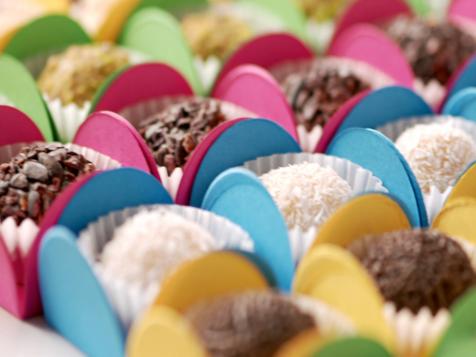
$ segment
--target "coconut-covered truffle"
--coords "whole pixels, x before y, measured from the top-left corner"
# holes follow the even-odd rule
[[[187,98],[180,102],[173,104],[156,114],[146,119],[140,124],[139,131],[152,151],[156,162],[160,166],[165,166],[170,175],[176,167],[181,167],[184,165],[195,148],[211,130],[226,120],[231,119],[223,110],[222,103],[214,99],[206,98]]]
[[[215,248],[216,244],[211,234],[196,223],[161,208],[153,211],[142,211],[132,217],[115,230],[113,238],[105,246],[100,258],[101,266],[105,274],[116,277],[117,279],[128,283],[140,285],[146,288],[154,284],[158,284],[176,267],[185,261],[195,258]]]
[[[212,10],[186,15],[182,21],[182,26],[186,39],[190,46],[194,54],[202,58],[215,57],[223,59],[247,40],[250,39],[253,34],[252,28],[245,22],[233,16]]]
[[[334,19],[341,14],[350,1],[351,0],[294,0],[308,18],[311,18],[319,22],[329,21]]]
[[[270,292],[249,292],[224,297],[192,307],[185,315],[190,322],[205,346],[210,355],[216,357],[236,357],[243,356],[263,357],[272,356],[283,343],[302,332],[309,329],[318,327],[316,321],[312,314],[302,308],[289,297]]]
[[[0,164],[0,222],[9,217],[13,217],[18,225],[25,219],[29,218],[38,224],[56,197],[68,185],[80,176],[95,171],[95,166],[82,155],[68,149],[60,144],[52,143],[50,144],[35,144],[24,147],[19,154],[15,156],[8,162]]]
[[[275,169],[261,176],[261,180],[266,187],[276,203],[284,217],[290,230],[297,227],[303,230],[307,230],[324,222],[337,208],[351,197],[352,190],[349,184],[343,179],[331,168],[323,167],[316,163],[303,163]]]
[[[404,17],[399,17],[390,23],[386,30],[389,35],[399,44],[418,78],[419,78],[426,84],[435,78],[441,85],[446,85],[452,75],[476,50],[476,39],[449,22],[437,23],[433,23],[417,17],[412,18]]]
[[[451,121],[440,123],[420,124],[408,129],[402,133],[396,142],[396,146],[407,160],[415,175],[424,193],[429,193],[432,186],[436,187],[440,192],[444,192],[454,181],[465,168],[469,164],[476,159],[476,144],[470,136],[460,129],[453,127]]]
[[[92,100],[96,92],[108,77],[116,71],[129,64],[129,55],[125,50],[108,43],[100,44],[76,45],[68,48],[64,52],[50,57],[38,80],[38,84],[42,92],[46,94],[50,99],[60,99],[63,105],[72,103],[81,105]]]
[[[368,236],[352,243],[348,248],[360,261],[374,279],[385,299],[395,304],[398,310],[407,308],[416,314],[422,307],[428,307],[435,315],[440,309],[449,308],[455,300],[476,283],[476,275],[472,268],[469,258],[462,248],[458,243],[442,233],[431,230],[409,230],[391,232],[378,236]]]
[[[328,121],[344,103],[359,93],[370,88],[370,84],[365,81],[354,73],[347,69],[332,68],[318,61],[305,61],[282,64],[272,69],[272,74],[280,84],[295,115],[298,124],[303,125],[306,130],[310,131],[316,126],[324,127]]]

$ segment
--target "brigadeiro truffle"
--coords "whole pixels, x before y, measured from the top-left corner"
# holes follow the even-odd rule
[[[442,233],[431,230],[406,230],[390,232],[379,236],[367,236],[351,244],[348,248],[359,260],[374,279],[385,300],[393,303],[398,310],[406,308],[417,314],[420,309],[428,307],[434,315],[441,309],[448,309],[456,299],[476,283],[476,275],[473,269],[469,258],[459,243]]]
[[[441,192],[443,192],[454,183],[455,179],[461,174],[468,165],[476,159],[476,145],[472,137],[461,129],[454,126],[451,119],[428,124],[418,124],[406,130],[400,135],[396,141],[396,145],[408,162],[414,173],[423,192],[428,194],[431,190],[431,187],[435,187]]]
[[[452,75],[476,50],[476,39],[449,22],[436,23],[419,18],[398,17],[386,27],[387,33],[399,44],[418,78],[426,85],[434,79],[441,85],[446,85]]]
[[[156,291],[163,278],[183,262],[197,257],[216,248],[216,244],[210,233],[194,222],[188,220],[177,214],[161,209],[149,211],[142,211],[130,218],[122,225],[115,230],[113,237],[105,246],[100,257],[100,263],[104,273],[126,283],[137,285],[144,289],[151,289]]]
[[[193,53],[204,59],[211,57],[216,57],[222,60],[243,43],[252,37],[253,31],[251,27],[245,22],[235,16],[230,15],[211,10],[189,14],[184,17],[182,21],[182,27],[187,41],[192,49]]]
[[[313,150],[321,135],[322,129],[330,119],[349,99],[366,90],[380,87],[392,83],[391,79],[384,74],[364,63],[346,59],[329,57],[329,58],[283,63],[272,68],[271,72],[282,88],[289,104],[293,111],[295,116],[298,132],[301,142],[306,141],[306,136],[312,136],[310,147],[305,149]]]
[[[316,320],[312,314],[299,306],[292,298],[270,292],[249,292],[234,295],[226,296],[210,302],[206,302],[193,307],[184,314],[195,330],[211,356],[222,357],[235,356],[252,356],[257,357],[272,356],[282,344],[307,329],[318,328]]]
[[[74,152],[62,145],[53,143],[54,144],[35,144],[24,147],[21,151],[8,162],[0,164],[0,222],[12,216],[18,225],[25,219],[30,218],[37,224],[39,223],[58,194],[81,175],[87,174],[95,170],[95,165],[80,154]]]
[[[144,120],[139,125],[139,131],[145,140],[152,152],[157,165],[165,167],[169,175],[178,167],[183,167],[196,147],[212,129],[227,120],[234,119],[225,108],[225,104],[215,99],[208,98],[190,97],[179,101],[168,106],[159,112]]]
[[[294,0],[297,4],[302,10],[306,16],[313,19],[318,22],[323,22],[336,19],[342,12],[351,0]]]
[[[270,171],[260,177],[263,183],[266,187],[273,198],[284,217],[289,229],[299,228],[305,231],[324,222],[337,208],[351,197],[352,193],[352,189],[347,181],[340,177],[333,169],[322,166],[316,163],[305,162],[302,163],[279,168]]]
[[[108,77],[115,72],[130,63],[130,57],[127,51],[108,43],[103,43],[99,44],[75,45],[68,48],[63,52],[49,57],[45,67],[38,78],[38,84],[41,90],[50,100],[59,99],[63,105],[73,103],[79,106],[91,101],[96,92]]]

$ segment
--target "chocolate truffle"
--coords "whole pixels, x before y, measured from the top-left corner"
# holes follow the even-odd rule
[[[211,10],[188,15],[183,18],[182,23],[182,28],[187,41],[193,52],[195,54],[204,59],[211,57],[216,57],[222,60],[247,40],[251,38],[253,32],[250,26],[236,17]]]
[[[0,164],[0,222],[9,217],[13,217],[18,225],[26,218],[30,218],[37,224],[39,223],[57,195],[68,185],[80,176],[95,171],[95,166],[83,156],[72,151],[60,144],[53,143],[51,144],[35,144],[24,147],[19,154],[12,158],[9,162]]]
[[[476,275],[472,268],[469,258],[462,248],[458,243],[442,233],[431,230],[407,230],[390,232],[379,236],[368,236],[352,243],[348,248],[360,261],[374,279],[384,298],[395,304],[397,310],[407,308],[416,314],[422,307],[428,307],[434,315],[441,309],[448,309],[454,301],[476,283]]]
[[[351,0],[294,0],[297,4],[299,8],[303,11],[306,17],[313,19],[318,22],[332,21],[336,19],[342,12]]]
[[[444,121],[436,123],[415,125],[402,133],[398,138],[396,142],[396,146],[407,160],[415,175],[423,192],[428,194],[431,190],[431,187],[435,187],[442,193],[455,182],[454,181],[471,162],[476,159],[476,145],[472,138],[462,130],[454,127],[450,118]]]
[[[289,229],[292,229],[297,227],[305,231],[321,224],[342,204],[351,197],[352,190],[349,184],[343,179],[332,169],[327,167],[323,167],[316,163],[306,162],[272,170],[260,177],[263,183],[266,187],[273,198],[284,217]]]
[[[156,162],[160,166],[166,167],[169,174],[171,174],[175,168],[184,166],[194,149],[204,138],[211,130],[229,118],[222,109],[222,103],[214,99],[202,98],[188,98],[178,103],[173,104],[156,114],[144,120],[139,126],[139,130],[152,152]]]
[[[284,296],[271,292],[249,292],[224,297],[192,307],[185,315],[201,339],[210,355],[216,357],[239,357],[243,356],[263,357],[272,356],[282,344],[305,330],[318,327],[316,321],[312,314],[302,308],[289,297]]]
[[[413,69],[417,77],[427,84],[434,79],[443,85],[447,84],[451,76],[476,50],[476,39],[449,22],[438,23],[434,23],[418,18],[398,17],[387,26],[386,31],[400,46]]]
[[[179,215],[161,208],[151,211],[142,211],[128,219],[125,223],[116,229],[112,239],[105,245],[100,258],[101,265],[105,274],[116,278],[124,282],[136,284],[146,289],[155,284],[158,286],[165,276],[169,274],[172,270],[183,262],[197,257],[214,249],[216,245],[214,240],[210,233],[194,222],[186,219]]]
[[[303,125],[308,132],[318,125],[324,127],[328,121],[344,103],[359,93],[370,88],[370,84],[365,81],[349,70],[342,70],[321,65],[318,60],[301,62],[289,63],[278,66],[272,69],[272,74],[280,84],[295,115],[298,124]]]
[[[50,57],[38,80],[38,84],[42,92],[47,95],[49,99],[60,99],[63,105],[73,103],[80,106],[92,100],[96,92],[108,77],[116,71],[129,64],[129,54],[124,50],[108,43],[100,44],[76,45],[68,48],[64,52]]]

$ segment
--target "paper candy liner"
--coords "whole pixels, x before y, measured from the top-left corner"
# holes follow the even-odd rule
[[[302,310],[310,314],[315,318],[320,335],[324,337],[335,337],[355,335],[356,331],[351,321],[344,315],[338,311],[333,309],[328,305],[320,301],[301,295],[293,295],[292,298]]]
[[[400,310],[398,313],[395,307],[392,303],[386,303],[384,309],[384,313],[388,321],[396,332],[399,355],[406,356],[429,356],[431,352],[451,322],[451,315],[448,310],[443,309],[433,316],[428,308],[423,308],[416,315],[407,309]],[[476,247],[467,240],[456,237],[450,237],[454,240],[459,243],[468,256],[473,269],[476,271]]]
[[[193,57],[193,62],[198,74],[199,79],[203,86],[205,93],[209,93],[211,90],[220,72],[222,66],[222,62],[219,58],[215,56],[211,56],[207,58],[202,58],[198,56]]]
[[[65,105],[57,98],[50,98],[44,92],[43,97],[48,107],[55,125],[58,131],[59,137],[62,142],[71,142],[77,130],[87,117],[91,107],[91,102],[85,102],[82,106],[72,103]],[[38,77],[45,66],[49,57],[54,54],[61,52],[62,48],[58,50],[46,52],[30,58],[24,61],[25,66],[27,67],[32,74],[34,78]],[[147,58],[143,55],[129,49],[127,50],[131,64],[137,64],[145,61]]]
[[[312,46],[322,52],[327,48],[331,41],[334,33],[335,27],[335,22],[331,21],[318,22],[312,19],[308,19],[306,27],[309,39],[311,42]]]
[[[384,307],[384,314],[388,322],[395,332],[397,339],[397,356],[430,356],[433,349],[451,322],[451,313],[446,309],[442,309],[435,315],[426,307],[419,310],[416,314],[407,309],[403,309],[398,311],[393,303],[387,302]],[[468,256],[474,271],[476,271],[476,247],[468,241],[457,237],[450,237],[458,243],[459,243]],[[360,242],[356,242],[364,247],[366,246],[365,240],[372,237],[363,238]]]
[[[39,229],[38,225],[32,220],[26,219],[18,226],[13,219],[9,218],[0,223],[0,234],[4,241],[14,261],[21,257],[25,257],[37,236]],[[119,162],[107,156],[88,148],[73,144],[67,144],[65,147],[83,156],[94,164],[98,170],[107,170],[117,168],[121,166]],[[8,145],[0,147],[0,163],[7,162],[12,157],[19,153],[22,148],[28,144],[20,144]]]
[[[159,291],[160,286],[151,286],[145,290],[140,284],[132,285],[104,272],[99,261],[100,255],[107,242],[112,239],[115,229],[124,223],[129,218],[141,211],[162,208],[179,215],[198,224],[212,235],[215,241],[217,250],[226,249],[236,249],[244,251],[254,251],[254,245],[249,235],[238,226],[231,222],[210,212],[191,207],[172,205],[150,205],[148,206],[136,207],[110,213],[91,224],[80,233],[77,243],[80,250],[95,272],[109,299],[125,328],[127,329],[137,316],[149,306]]]
[[[436,315],[432,315],[431,311],[427,308],[423,308],[416,314],[407,309],[404,309],[397,312],[395,306],[391,303],[386,303],[384,307],[384,316],[391,327],[395,332],[397,343],[397,356],[430,356],[431,352],[448,326],[451,320],[451,316],[448,310],[444,309],[440,310]]]
[[[376,89],[393,84],[395,81],[383,72],[364,62],[351,59],[329,56],[331,57],[319,58],[317,60],[321,69],[337,70],[342,75],[352,74],[369,84],[372,89]],[[303,125],[297,125],[297,131],[300,144],[304,151],[309,152],[313,152],[322,135],[322,127],[318,125],[315,126],[312,131],[308,132]]]
[[[167,97],[145,101],[123,109],[119,114],[125,118],[137,129],[142,121],[172,105],[191,98],[190,96],[175,96],[173,97]],[[158,166],[158,170],[161,181],[164,187],[174,199],[183,176],[183,169],[179,167],[177,168],[169,175],[166,168],[162,166]],[[222,110],[226,116],[235,119],[245,117],[251,118],[256,117],[256,115],[240,107],[228,102],[220,100]]]
[[[473,122],[463,118],[444,115],[435,115],[431,116],[424,116],[406,119],[400,119],[377,128],[377,130],[384,134],[391,140],[395,142],[404,131],[418,124],[441,123],[450,123],[451,127],[459,129],[468,134],[474,141],[476,144],[476,124]],[[431,187],[429,193],[424,193],[424,198],[427,215],[431,223],[443,206],[453,187],[448,187],[444,192],[440,192],[436,187]]]
[[[0,105],[4,105],[13,106],[13,104],[7,97],[2,95],[1,93],[0,95]]]
[[[255,160],[246,162],[244,167],[254,172],[258,177],[274,169],[291,165],[308,162],[312,163],[316,163],[323,167],[327,167],[332,169],[343,179],[349,184],[352,189],[352,197],[367,192],[389,192],[383,185],[381,180],[372,174],[371,172],[348,160],[332,156],[321,154],[300,153],[296,154],[282,154],[259,158]],[[319,227],[315,227],[305,231],[297,227],[288,231],[293,257],[295,263],[299,262],[315,238]]]
[[[415,78],[414,85],[415,92],[421,96],[428,103],[429,103],[432,108],[436,108],[444,99],[447,91],[445,86],[441,84],[436,80],[432,80],[426,84],[419,78]]]

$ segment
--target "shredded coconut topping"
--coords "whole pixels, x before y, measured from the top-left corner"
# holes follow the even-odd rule
[[[476,145],[472,138],[462,130],[453,127],[450,121],[443,123],[421,124],[406,130],[396,141],[396,146],[407,160],[415,175],[424,193],[429,193],[432,186],[435,186],[440,192],[444,192],[454,181],[459,175],[472,161],[476,159]]]
[[[199,225],[180,216],[162,209],[151,211],[142,211],[129,219],[115,231],[113,239],[106,244],[101,256],[102,267],[106,273],[128,283],[141,284],[144,288],[160,283],[171,271],[183,262],[197,257],[215,248],[215,243],[213,237]]]
[[[307,230],[314,226],[322,224],[337,208],[351,197],[352,190],[349,184],[336,173],[333,169],[321,166],[315,163],[304,162],[303,163],[275,169],[261,176],[262,181],[268,190],[278,206],[286,221],[290,230],[297,226],[304,230]]]

